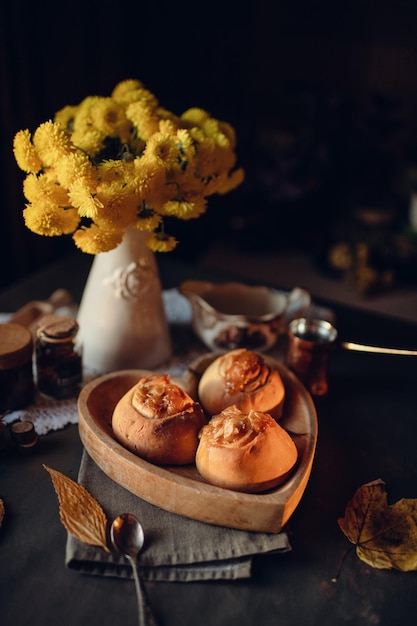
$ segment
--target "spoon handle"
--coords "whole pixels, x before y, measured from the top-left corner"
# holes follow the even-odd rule
[[[144,583],[138,571],[138,567],[133,558],[130,558],[134,579],[136,591],[138,608],[138,616],[139,626],[158,626],[157,622],[152,610]]]
[[[417,350],[402,349],[382,347],[371,346],[350,342],[344,342],[340,345],[344,348],[348,350],[375,353],[396,355],[411,356],[417,356]]]

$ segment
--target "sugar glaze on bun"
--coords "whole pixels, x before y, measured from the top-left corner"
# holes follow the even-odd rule
[[[247,413],[242,412],[236,407],[229,407],[221,413],[213,417],[207,425],[203,427],[200,433],[200,440],[196,455],[196,466],[198,471],[207,482],[223,488],[244,492],[255,493],[276,487],[281,484],[288,478],[296,463],[298,455],[297,449],[290,435],[268,414],[252,410]]]
[[[285,393],[285,388],[279,371],[266,363],[262,355],[247,349],[243,348],[230,351],[218,357],[206,368],[201,377],[198,387],[198,397],[203,407],[210,416],[216,415],[228,407],[234,405],[244,412],[255,410],[268,413],[276,419],[281,418]]]
[[[125,447],[142,458],[159,465],[183,465],[193,463],[198,443],[198,433],[207,420],[200,404],[192,399],[185,390],[171,381],[169,375],[154,374],[141,379],[117,403],[112,416],[112,427],[115,438]]]

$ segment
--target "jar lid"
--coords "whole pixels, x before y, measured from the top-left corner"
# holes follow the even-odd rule
[[[36,432],[33,423],[29,421],[25,421],[19,420],[11,425],[10,429],[13,440],[19,445],[28,445],[32,443],[36,440]]]
[[[0,324],[0,370],[13,369],[31,360],[33,351],[33,340],[30,331],[22,325],[13,323]]]
[[[74,318],[67,316],[60,316],[48,315],[41,319],[37,332],[37,336],[47,341],[54,342],[64,342],[73,338],[77,333],[79,328],[78,324]]]

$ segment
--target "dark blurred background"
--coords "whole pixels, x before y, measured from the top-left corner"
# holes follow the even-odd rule
[[[0,288],[75,249],[71,238],[45,238],[34,235],[25,228],[22,213],[25,203],[22,192],[23,173],[17,168],[12,151],[13,135],[22,128],[33,130],[66,104],[76,104],[87,95],[109,95],[116,83],[127,78],[139,78],[159,99],[162,105],[177,113],[196,105],[233,124],[238,134],[238,160],[246,168],[246,181],[238,190],[219,198],[211,197],[208,213],[196,222],[172,224],[180,244],[174,255],[195,261],[219,237],[241,250],[279,250],[287,247],[311,250],[319,260],[346,227],[377,225],[384,230],[401,234],[410,247],[399,250],[407,278],[415,275],[414,236],[409,217],[410,201],[417,185],[417,3],[413,0],[352,0],[347,2],[296,0],[243,0],[237,3],[217,0],[205,3],[126,0],[122,3],[91,0],[61,4],[45,0],[41,3],[25,1],[5,4],[0,23],[0,115],[1,175]]]

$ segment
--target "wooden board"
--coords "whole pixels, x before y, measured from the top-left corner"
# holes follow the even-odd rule
[[[78,404],[80,437],[88,453],[105,474],[131,492],[154,505],[168,511],[207,523],[233,528],[267,532],[279,532],[286,523],[298,505],[309,479],[317,440],[317,415],[311,397],[295,376],[282,365],[264,355],[265,359],[278,368],[283,379],[286,391],[283,415],[280,424],[291,434],[298,449],[298,462],[291,477],[281,487],[259,494],[247,494],[224,489],[208,484],[199,474],[194,465],[179,467],[160,467],[143,460],[126,449],[115,440],[112,432],[111,421],[114,407],[123,394],[137,382],[139,378],[152,373],[144,370],[124,370],[105,375],[88,383],[80,393]],[[199,378],[206,367],[218,355],[208,354],[191,365],[182,379],[171,379],[184,386],[194,398]]]

